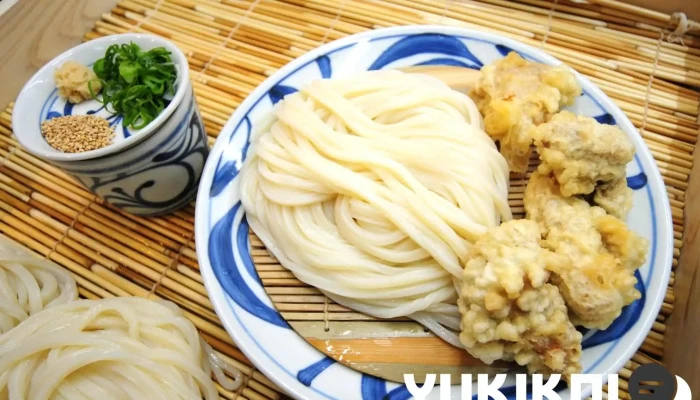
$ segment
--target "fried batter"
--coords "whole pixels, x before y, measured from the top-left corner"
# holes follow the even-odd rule
[[[539,172],[546,175],[553,172],[564,196],[593,193],[597,182],[607,182],[625,178],[625,166],[633,159],[635,148],[628,136],[616,126],[598,123],[594,118],[575,115],[567,111],[562,111],[552,117],[550,121],[533,128],[530,133],[533,138],[542,162],[538,168]]]
[[[530,158],[532,139],[528,132],[530,128],[546,121],[563,106],[572,104],[575,98],[581,94],[581,88],[576,81],[574,74],[565,66],[551,66],[524,60],[516,52],[511,52],[504,58],[482,68],[480,80],[476,83],[470,95],[475,101],[484,119],[486,132],[495,140],[500,141],[500,151],[508,162],[511,170],[517,172],[525,172]]]
[[[557,285],[568,307],[572,323],[589,328],[605,329],[620,315],[622,308],[640,297],[635,285],[634,271],[644,263],[648,247],[648,241],[627,228],[624,222],[607,214],[603,208],[589,205],[583,198],[562,196],[555,178],[535,172],[530,179],[525,194],[524,202],[527,218],[538,223],[545,239],[543,244],[565,260],[548,268],[554,273],[550,281]]]
[[[632,196],[633,192],[628,186],[625,178],[621,178],[616,180],[596,186],[593,202],[605,210],[609,214],[614,216],[624,221],[633,205]]]
[[[565,303],[556,286],[546,283],[550,274],[546,267],[556,264],[554,254],[540,247],[540,230],[535,222],[524,220],[507,222],[487,232],[473,247],[464,271],[459,303],[462,318],[460,339],[469,353],[487,363],[502,359],[526,365],[531,372],[560,373],[567,375],[580,372],[581,335],[569,320]]]

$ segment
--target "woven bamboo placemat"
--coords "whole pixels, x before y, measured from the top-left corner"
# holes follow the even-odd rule
[[[440,24],[469,27],[499,33],[543,49],[590,78],[619,105],[637,127],[661,169],[672,208],[675,244],[673,265],[675,270],[682,243],[684,198],[698,127],[699,94],[685,85],[700,86],[700,37],[685,35],[681,44],[677,25],[680,18],[646,10],[612,0],[597,0],[584,4],[567,1],[522,0],[515,2],[500,0],[379,0],[125,0],[97,23],[84,39],[125,32],[150,32],[169,38],[185,52],[191,67],[193,85],[211,144],[233,111],[251,90],[284,64],[323,43],[374,28],[410,24]],[[12,103],[0,117],[0,232],[69,269],[79,282],[81,296],[90,298],[131,295],[168,298],[181,306],[209,343],[246,374],[246,384],[235,394],[220,388],[221,398],[262,399],[284,397],[279,388],[254,368],[225,332],[215,314],[199,275],[193,235],[194,205],[160,218],[140,218],[115,210],[77,184],[66,174],[26,153],[11,134]],[[620,398],[629,398],[626,379],[638,365],[655,362],[663,357],[664,321],[673,310],[673,272],[663,305],[653,329],[637,353],[620,372]],[[275,275],[285,271],[260,271],[264,285],[272,287],[274,280],[294,279]],[[304,314],[278,295],[276,305],[286,313]],[[522,196],[512,195],[509,202],[516,212],[522,208]]]

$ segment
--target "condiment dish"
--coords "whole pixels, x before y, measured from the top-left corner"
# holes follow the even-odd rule
[[[114,206],[136,215],[151,216],[173,211],[194,200],[204,164],[208,154],[208,143],[191,84],[186,57],[174,44],[160,37],[141,34],[121,34],[96,39],[82,44],[61,54],[39,70],[24,87],[15,105],[13,116],[13,127],[19,141],[29,152],[57,166],[84,184],[86,188]],[[112,44],[127,44],[133,42],[145,51],[162,46],[171,52],[171,58],[178,72],[174,94],[169,104],[155,119],[142,129],[132,132],[123,125],[121,115],[110,115],[96,99],[74,105],[59,97],[54,82],[54,70],[70,59],[88,66],[104,56],[106,49]],[[97,115],[107,118],[115,129],[117,140],[105,147],[80,153],[65,153],[51,147],[42,136],[41,125],[43,121],[59,116],[76,114]]]
[[[20,142],[29,152],[44,159],[58,161],[71,161],[92,159],[120,152],[140,142],[160,128],[180,104],[190,86],[189,79],[189,70],[186,57],[174,44],[158,36],[143,34],[121,34],[108,36],[83,43],[59,55],[44,66],[27,82],[17,98],[13,115],[13,126]],[[133,42],[145,51],[158,47],[164,47],[171,53],[170,57],[175,65],[178,74],[175,84],[175,91],[169,104],[156,118],[145,127],[136,131],[123,126],[121,116],[110,114],[98,100],[89,100],[75,105],[60,97],[54,81],[54,71],[67,61],[72,60],[91,67],[97,60],[103,57],[108,47],[114,44],[127,44]],[[43,121],[60,116],[78,114],[97,115],[102,116],[109,120],[116,133],[113,143],[105,147],[80,153],[65,153],[50,146],[42,137],[41,126]]]

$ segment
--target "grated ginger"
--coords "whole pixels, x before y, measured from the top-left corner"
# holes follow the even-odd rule
[[[90,84],[94,93],[97,94],[103,88],[101,83],[92,69],[77,62],[73,61],[68,61],[55,70],[54,77],[56,85],[59,91],[60,96],[67,99],[71,103],[76,104],[92,98],[88,84]]]

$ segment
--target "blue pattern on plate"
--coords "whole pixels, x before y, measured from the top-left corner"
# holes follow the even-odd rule
[[[255,278],[260,284],[261,282],[259,276],[256,271],[249,250],[249,226],[246,219],[245,215],[244,215],[239,226],[238,227],[236,235],[236,241],[237,245],[241,252],[241,257],[243,261],[245,267],[250,276]]]
[[[589,337],[583,340],[582,347],[584,349],[592,347],[618,339],[621,337],[638,321],[644,307],[646,299],[646,291],[639,271],[635,271],[635,277],[637,280],[635,287],[641,293],[641,297],[622,309],[621,315],[605,330],[599,330]],[[578,329],[584,334],[588,331],[585,329]]]
[[[321,75],[324,79],[326,78],[330,78],[332,74],[331,64],[330,59],[329,57],[324,55],[324,56],[317,57],[316,62],[320,71]]]
[[[514,50],[509,47],[505,46],[506,45],[497,44],[495,47],[500,54],[504,57],[508,55],[510,52],[514,52]]]
[[[209,224],[216,222],[213,228],[210,224],[208,229],[210,236],[208,243],[209,248],[208,252],[211,258],[210,263],[217,279],[227,294],[236,304],[241,305],[236,296],[232,295],[232,290],[226,287],[219,276],[220,271],[216,271],[221,269],[232,270],[238,270],[231,262],[227,264],[221,261],[226,257],[217,257],[220,259],[216,261],[212,255],[212,241],[230,240],[231,231],[229,228],[228,237],[216,239],[214,237],[221,234],[219,230],[215,236],[215,232],[222,222],[228,218],[228,213],[224,217],[215,222],[210,220]],[[386,398],[385,396],[391,393],[397,394],[404,393],[408,393],[404,385],[388,393],[386,389],[386,381],[368,376],[362,374],[360,391],[364,398]],[[655,263],[656,256],[657,238],[656,224],[654,204],[649,187],[647,186],[647,193],[651,209],[652,237],[652,246],[649,271],[647,273],[647,281],[651,278]],[[274,356],[267,351],[255,337],[251,331],[244,325],[241,325],[242,330],[258,347],[261,351],[286,373],[293,377],[297,375],[290,371],[285,366],[280,363],[283,360],[275,360],[276,356]],[[621,340],[622,332],[613,344],[608,344],[604,351],[590,367],[586,368],[585,373],[589,373],[606,358],[607,358],[612,350],[617,344]],[[395,38],[402,38],[397,43],[409,38],[405,34],[403,35],[389,35],[371,39],[373,41],[383,40]],[[302,65],[282,78],[277,83],[282,82],[298,71],[299,71],[316,60],[312,60]],[[330,51],[326,54],[330,56],[336,52],[352,47],[353,43]],[[605,110],[601,104],[589,93],[584,93],[584,96],[589,96],[597,105],[600,110]],[[234,308],[230,308],[230,311],[238,321],[242,324],[238,311]],[[331,395],[320,391],[312,387],[309,387],[312,391],[326,397],[334,397]],[[510,52],[510,48],[492,43],[495,47],[502,46],[498,49],[502,54],[506,49]],[[208,204],[207,208],[208,218],[211,218],[211,200],[207,199]],[[481,39],[467,38],[465,37],[466,40],[488,43],[490,43]],[[635,158],[639,167],[643,172],[643,166],[639,159],[635,156]],[[535,56],[533,57],[527,56],[525,58],[542,62]],[[256,107],[260,101],[259,99],[253,103],[252,108]],[[234,207],[237,211],[241,203],[235,203]],[[382,57],[386,58],[387,49],[377,60]],[[218,250],[224,253],[232,250],[224,249],[220,249]],[[433,54],[432,47],[431,50],[424,52],[425,54]],[[249,265],[239,266],[240,268],[244,267],[249,271]],[[426,35],[414,34],[413,37]],[[620,328],[624,330],[629,329],[628,325],[627,327]],[[637,272],[637,276],[641,282],[640,275]],[[589,343],[591,343],[591,338],[587,338]],[[215,179],[219,171],[217,170],[214,179]],[[236,133],[238,128],[234,129],[234,134]],[[645,181],[640,188],[646,184],[646,178]],[[257,313],[252,314],[260,317]],[[293,91],[297,89],[289,88]],[[414,54],[423,53],[423,52],[418,52]],[[386,63],[385,65],[393,61],[393,60]],[[357,386],[353,385],[351,386],[354,388]],[[374,64],[378,64],[376,60]],[[217,157],[221,157],[220,153]],[[641,310],[641,305],[638,310]],[[637,318],[630,318],[630,320]],[[396,61],[398,58],[394,58]],[[347,374],[347,372],[342,373]]]
[[[218,196],[224,189],[237,175],[245,159],[250,142],[251,128],[252,126],[248,116],[243,119],[246,124],[245,130],[246,134],[245,144],[241,152],[241,155],[239,159],[228,161],[221,165],[221,158],[218,162],[217,168],[214,180],[212,184],[211,195],[214,197]],[[236,136],[232,135],[231,140]]]
[[[405,385],[401,385],[388,392],[386,396],[384,396],[384,400],[406,400],[411,398],[412,396],[408,390]]]
[[[366,374],[362,374],[361,383],[361,392],[363,400],[405,400],[412,397],[405,385],[402,385],[392,390],[387,392],[386,381]]]
[[[474,68],[479,69],[483,66],[482,62],[470,52],[465,44],[460,40],[454,37],[440,34],[423,34],[419,35],[408,36],[399,40],[382,53],[368,69],[373,70],[381,69],[389,64],[401,59],[420,54],[426,54],[425,48],[430,50],[426,53],[433,53],[460,57],[471,61]]]
[[[607,113],[594,117],[595,120],[601,124],[616,125],[616,122],[614,118],[611,114]]]
[[[647,183],[648,179],[645,173],[644,172],[640,172],[639,174],[629,177],[627,177],[627,185],[631,188],[635,190],[637,190],[643,188]]]
[[[274,86],[268,93],[271,100],[273,104],[277,104],[280,101],[286,96],[294,93],[298,91],[298,89],[290,86],[284,85],[279,84]],[[317,58],[315,61],[321,74],[322,78],[330,78],[332,75],[332,69],[331,62],[329,57],[324,55]]]
[[[269,92],[270,99],[274,105],[276,104],[286,96],[286,95],[294,93],[298,91],[298,89],[289,86],[281,85],[275,85]]]
[[[466,63],[454,58],[435,58],[429,60],[417,63],[416,65],[420,66],[427,65],[442,65],[462,67],[466,68],[475,69],[479,69],[472,64]]]
[[[297,374],[297,378],[300,382],[306,386],[310,386],[315,378],[333,364],[336,362],[331,358],[326,356],[317,362],[301,370]]]
[[[231,266],[236,266],[235,254],[231,237],[235,216],[240,207],[238,202],[212,229],[208,247],[208,253],[217,279],[229,296],[240,306],[247,311],[263,320],[280,327],[289,328],[287,322],[280,316],[278,312],[262,302],[250,288],[237,268]],[[255,270],[247,245],[238,250],[243,263],[248,271]]]

